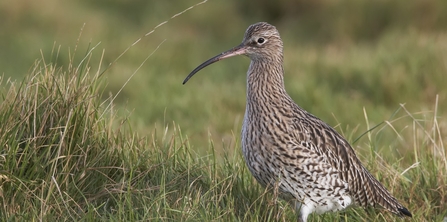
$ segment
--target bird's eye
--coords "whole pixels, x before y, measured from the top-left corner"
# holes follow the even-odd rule
[[[261,44],[265,42],[265,39],[263,38],[258,38],[257,41],[260,45]]]

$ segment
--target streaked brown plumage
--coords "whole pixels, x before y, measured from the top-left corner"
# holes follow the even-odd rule
[[[251,25],[247,30],[241,44],[206,61],[191,72],[183,82],[184,84],[196,73],[203,68],[222,59],[237,55],[244,55],[250,58],[251,62],[247,75],[247,102],[242,131],[242,149],[247,166],[258,182],[265,186],[277,186],[282,197],[295,205],[300,221],[306,221],[309,214],[314,212],[319,213],[342,210],[352,204],[364,207],[370,206],[383,208],[399,216],[412,216],[410,212],[393,197],[362,165],[351,146],[343,137],[327,124],[295,104],[285,90],[283,76],[283,44],[277,29],[268,23],[261,22]]]

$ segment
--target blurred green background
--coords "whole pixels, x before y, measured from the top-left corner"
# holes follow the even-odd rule
[[[163,130],[166,125],[175,122],[190,139],[193,147],[199,148],[208,143],[209,135],[217,147],[233,145],[239,134],[245,107],[245,74],[250,60],[242,57],[229,59],[204,69],[185,85],[180,84],[188,73],[203,61],[240,43],[245,30],[250,24],[260,21],[270,22],[279,29],[285,45],[285,78],[287,91],[298,104],[340,130],[355,134],[346,136],[354,138],[367,130],[363,109],[367,111],[371,126],[390,118],[403,102],[411,112],[434,111],[436,95],[439,95],[438,116],[446,117],[447,78],[447,1],[437,0],[313,0],[246,1],[230,0],[211,0],[169,21],[136,44],[106,71],[106,94],[115,95],[136,70],[135,75],[117,96],[116,103],[120,115],[129,116],[130,124],[135,131],[148,135],[156,128]],[[175,14],[201,1],[199,0],[174,0],[168,1],[126,0],[66,1],[46,0],[36,1],[0,1],[0,70],[4,78],[21,80],[29,71],[36,59],[42,59],[66,66],[71,58],[78,61],[83,58],[89,46],[99,44],[90,63],[94,72],[98,68],[103,49],[105,54],[100,69],[104,69],[135,41]],[[159,49],[137,70],[144,60],[165,40]]]

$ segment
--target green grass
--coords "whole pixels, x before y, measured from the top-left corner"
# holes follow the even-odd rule
[[[0,220],[5,221],[59,220],[80,221],[291,221],[296,219],[293,210],[270,190],[260,187],[249,173],[241,156],[239,137],[242,117],[245,107],[245,75],[249,59],[240,57],[213,65],[203,70],[184,86],[180,84],[188,72],[207,58],[239,43],[246,26],[255,21],[237,10],[247,11],[246,5],[231,1],[210,1],[193,9],[170,21],[132,47],[116,62],[117,57],[133,42],[156,25],[198,1],[187,1],[177,4],[131,2],[124,5],[120,1],[59,3],[52,0],[37,4],[1,3],[3,39],[0,62],[3,71],[0,107]],[[279,10],[284,17],[276,17],[273,9],[268,14],[256,17],[256,21],[268,19],[279,28],[285,45],[286,89],[295,101],[333,126],[351,142],[363,163],[414,215],[414,221],[441,221],[447,216],[446,93],[445,89],[447,48],[442,16],[447,13],[443,1],[416,1],[408,5],[406,1],[380,1],[377,5],[363,1],[342,0],[338,2],[318,1],[297,19],[292,2],[281,1]],[[394,215],[378,210],[353,208],[344,212],[311,217],[311,221],[400,221]],[[418,20],[413,15],[426,8],[435,10]],[[54,5],[58,10],[42,9],[41,5]],[[383,12],[378,22],[370,15]],[[84,52],[89,40],[96,46]],[[227,16],[225,21],[210,19]],[[87,20],[79,39],[78,32]],[[56,48],[55,40],[63,44]],[[41,54],[40,59],[30,65]]]
[[[71,63],[66,69],[43,59],[37,62],[29,75],[22,82],[6,81],[8,88],[3,91],[0,109],[0,142],[3,148],[0,154],[0,210],[3,220],[12,221],[24,220],[63,221],[277,221],[290,221],[296,219],[293,210],[284,202],[278,199],[273,189],[260,187],[249,173],[241,156],[238,144],[226,147],[218,153],[211,138],[203,155],[192,149],[188,139],[176,124],[166,124],[162,130],[154,130],[151,134],[143,135],[133,131],[129,115],[125,118],[117,116],[112,97],[104,97],[105,74],[94,70],[96,65],[90,64],[91,51],[78,63]],[[447,122],[437,116],[437,101],[430,112],[412,113],[402,105],[392,118],[364,136],[355,146],[365,165],[413,213],[415,221],[440,221],[446,216],[447,164],[445,143]],[[344,212],[311,217],[311,221],[393,221],[398,219],[389,213],[371,209],[352,208]],[[390,135],[394,138],[393,144],[382,138]],[[370,123],[365,110],[365,122]],[[345,132],[349,135],[357,134],[353,131]]]

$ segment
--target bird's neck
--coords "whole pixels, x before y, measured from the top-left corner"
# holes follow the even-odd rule
[[[282,61],[253,61],[252,59],[249,69],[247,73],[247,103],[254,103],[259,105],[274,104],[290,98],[285,90],[283,74],[284,72],[283,68]]]

